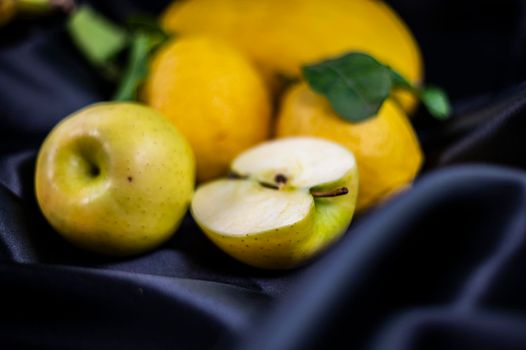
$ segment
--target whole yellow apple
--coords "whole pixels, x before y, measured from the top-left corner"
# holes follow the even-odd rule
[[[40,148],[37,160],[35,176],[36,197],[41,210],[48,221],[63,237],[75,245],[91,251],[109,255],[122,256],[141,253],[152,249],[165,241],[175,232],[187,209],[193,193],[195,177],[195,160],[189,144],[174,126],[163,116],[151,108],[135,103],[99,103],[84,108],[61,121],[49,134]]]

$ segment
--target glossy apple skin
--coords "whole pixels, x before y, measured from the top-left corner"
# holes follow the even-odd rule
[[[349,194],[341,196],[326,198],[313,198],[311,210],[304,219],[293,224],[262,232],[252,233],[242,236],[232,236],[211,230],[201,222],[193,210],[193,217],[206,235],[220,248],[225,252],[236,259],[252,266],[264,269],[288,269],[300,266],[322,252],[343,234],[348,227],[354,214],[358,192],[358,175],[357,168],[353,168],[340,181],[315,187],[311,190],[321,191],[329,190],[344,186],[348,188]]]
[[[40,148],[36,164],[35,181],[36,197],[41,210],[48,221],[63,237],[75,245],[91,251],[108,255],[123,256],[146,252],[166,241],[176,230],[186,211],[193,193],[195,177],[195,160],[189,144],[173,125],[159,113],[148,107],[133,103],[99,103],[85,108],[64,119],[49,134]]]

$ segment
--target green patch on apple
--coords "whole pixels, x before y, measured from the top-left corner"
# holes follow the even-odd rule
[[[292,268],[301,265],[322,251],[344,233],[352,220],[358,191],[358,175],[355,158],[349,150],[331,141],[309,137],[292,137],[262,143],[240,154],[231,164],[232,175],[227,178],[216,180],[200,186],[195,193],[191,206],[192,215],[199,226],[216,245],[228,254],[245,263],[259,268],[276,269]]]
[[[61,121],[48,135],[41,147],[37,159],[35,178],[36,197],[42,212],[53,228],[74,245],[94,252],[116,256],[124,256],[146,252],[158,246],[171,237],[179,225],[190,203],[193,192],[195,179],[195,160],[189,144],[174,126],[163,116],[151,108],[135,103],[113,103],[95,104],[82,109]]]

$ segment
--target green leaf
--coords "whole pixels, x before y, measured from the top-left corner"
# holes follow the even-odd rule
[[[313,90],[326,96],[334,109],[343,119],[353,122],[360,122],[376,114],[384,101],[391,94],[392,82],[389,69],[371,56],[361,53],[350,53],[343,56],[316,64],[303,66],[303,75]]]
[[[440,120],[443,120],[448,118],[451,112],[450,102],[444,91],[437,87],[428,87],[420,88],[413,85],[398,73],[390,68],[394,89],[404,89],[410,91],[420,99],[430,114],[434,117]]]
[[[392,81],[393,85],[393,89],[404,89],[409,90],[415,92],[415,87],[407,80],[401,75],[397,72],[391,68],[389,68]]]
[[[421,88],[415,86],[396,71],[364,53],[349,53],[339,57],[303,67],[303,76],[312,89],[326,97],[334,110],[342,119],[353,122],[360,122],[376,115],[385,100],[396,90],[405,90],[411,92],[421,100],[431,114],[438,119],[446,119],[451,112],[450,104],[445,92],[436,87],[428,88]]]
[[[137,92],[138,88],[148,73],[148,58],[152,46],[151,39],[145,32],[138,32],[133,36],[127,66],[116,93],[113,98],[113,100],[120,101],[135,100],[137,96]]]
[[[113,99],[118,101],[131,100],[136,100],[139,87],[145,79],[148,73],[148,62],[152,52],[169,38],[164,32],[162,33],[156,30],[148,29],[143,27],[139,27],[134,32],[129,53],[128,62],[124,73]]]
[[[97,66],[107,78],[120,82],[113,100],[136,100],[138,88],[148,74],[148,59],[153,50],[168,39],[168,36],[154,17],[146,15],[138,15],[129,19],[127,27],[118,26],[105,18],[89,7],[83,6],[72,15],[68,23],[68,30],[75,43],[87,59]],[[116,56],[126,50],[126,64],[124,68],[117,64]]]
[[[449,101],[446,94],[440,89],[435,87],[428,87],[420,90],[419,95],[421,100],[431,114],[438,119],[442,120],[447,118],[451,113],[451,109]]]
[[[88,60],[93,64],[103,70],[108,77],[115,79],[118,75],[118,67],[114,64],[113,60],[117,54],[123,50],[128,44],[128,34],[124,29],[114,24],[87,6],[82,6],[73,13],[70,17],[67,24],[68,31],[76,45]]]

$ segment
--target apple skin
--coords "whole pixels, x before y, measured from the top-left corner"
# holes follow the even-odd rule
[[[163,116],[150,108],[137,103],[97,103],[80,110],[61,121],[48,135],[41,147],[37,159],[35,175],[35,187],[37,200],[42,212],[52,227],[67,240],[77,246],[90,251],[112,256],[126,256],[146,252],[166,241],[177,229],[191,200],[195,179],[195,159],[189,144],[174,126]]]
[[[354,213],[358,191],[358,172],[355,166],[339,181],[318,186],[310,189],[316,191],[329,190],[344,186],[349,189],[349,193],[341,196],[326,198],[312,198],[312,205],[309,214],[302,220],[288,226],[279,227],[271,230],[239,236],[233,236],[211,230],[199,220],[199,216],[195,212],[195,208],[191,207],[193,217],[202,230],[218,247],[231,256],[240,261],[252,266],[264,269],[290,269],[301,265],[322,252],[345,232],[351,221]],[[222,181],[241,181],[223,179],[213,181],[201,186],[209,186]],[[275,191],[270,188],[265,191]]]

